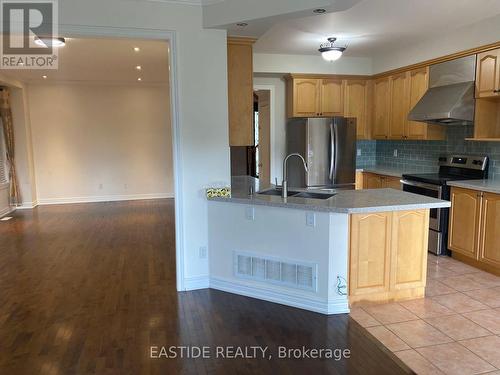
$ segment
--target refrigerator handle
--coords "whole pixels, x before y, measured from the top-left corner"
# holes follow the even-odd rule
[[[337,176],[339,155],[337,154],[339,153],[338,146],[339,135],[338,134],[338,126],[334,124],[334,152],[334,166],[332,175],[334,183],[336,183]]]
[[[330,124],[330,143],[331,141],[330,148],[330,162],[329,179],[333,181],[333,176],[335,160],[336,149],[335,148],[335,135],[333,123],[332,121]]]

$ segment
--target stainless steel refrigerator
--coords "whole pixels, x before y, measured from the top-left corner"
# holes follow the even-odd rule
[[[325,188],[336,188],[355,189],[356,153],[356,118],[333,117],[332,118],[306,118],[290,119],[287,124],[287,154],[295,152],[300,153],[305,159],[308,165],[308,173],[305,172],[300,160],[296,158],[290,159],[288,167],[288,187]]]

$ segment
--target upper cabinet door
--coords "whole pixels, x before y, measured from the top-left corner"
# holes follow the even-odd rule
[[[495,97],[500,96],[500,49],[484,52],[477,55],[476,82],[476,98]]]
[[[389,138],[394,139],[404,139],[406,136],[408,109],[409,106],[408,101],[409,96],[408,93],[408,86],[409,76],[407,72],[406,72],[392,76],[390,80],[391,105],[389,125]]]
[[[479,192],[471,190],[458,188],[452,188],[451,197],[451,203],[449,235],[448,243],[450,249],[474,259],[478,260],[478,233],[479,219],[481,211],[481,200]]]
[[[356,118],[357,130],[357,139],[369,139],[368,118],[367,114],[368,112],[368,83],[364,80],[349,80],[345,82],[344,101],[345,105],[344,110],[344,116]]]
[[[411,111],[424,95],[428,88],[429,72],[429,67],[423,68],[410,71],[409,82],[409,92],[410,94],[409,111]],[[408,128],[407,135],[409,139],[425,139],[426,135],[426,124],[421,122],[412,121],[408,121]]]
[[[326,117],[331,116],[342,116],[344,108],[344,101],[343,84],[341,80],[333,79],[321,79],[321,86],[320,99],[321,105],[320,112],[320,116]]]
[[[319,105],[320,87],[321,80],[315,79],[293,79],[293,86],[294,93],[293,98],[293,113],[294,117],[315,117],[320,115]]]
[[[374,121],[372,134],[373,138],[378,139],[387,139],[389,130],[389,119],[391,98],[390,97],[390,87],[389,78],[387,77],[375,81],[374,86]]]
[[[482,236],[479,256],[481,261],[496,267],[500,267],[500,243],[499,239],[500,221],[500,195],[496,194],[484,193],[483,204],[483,216],[481,224],[481,230]]]

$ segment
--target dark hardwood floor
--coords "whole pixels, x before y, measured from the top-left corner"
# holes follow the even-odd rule
[[[32,211],[17,211],[12,221],[0,222],[0,374],[41,374],[56,375],[79,374],[375,374],[397,374],[406,372],[389,355],[367,337],[366,331],[346,315],[327,316],[212,290],[177,293],[175,287],[174,209],[172,200],[51,206],[40,207]],[[150,347],[171,345],[222,346],[269,346],[273,359],[215,359],[215,348],[211,359],[150,359]],[[342,349],[351,349],[351,358],[338,361],[331,359],[317,360],[277,359],[277,346]]]

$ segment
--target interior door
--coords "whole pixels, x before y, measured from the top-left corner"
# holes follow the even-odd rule
[[[314,187],[327,186],[331,185],[330,172],[332,154],[331,151],[331,143],[332,135],[331,130],[332,118],[311,118],[307,120],[307,161],[308,165],[307,182],[307,187]]]
[[[258,128],[258,157],[259,181],[262,187],[269,186],[271,182],[270,173],[270,155],[271,151],[270,134],[270,90],[257,90],[258,102],[258,110],[259,114],[258,117],[259,121]]]

